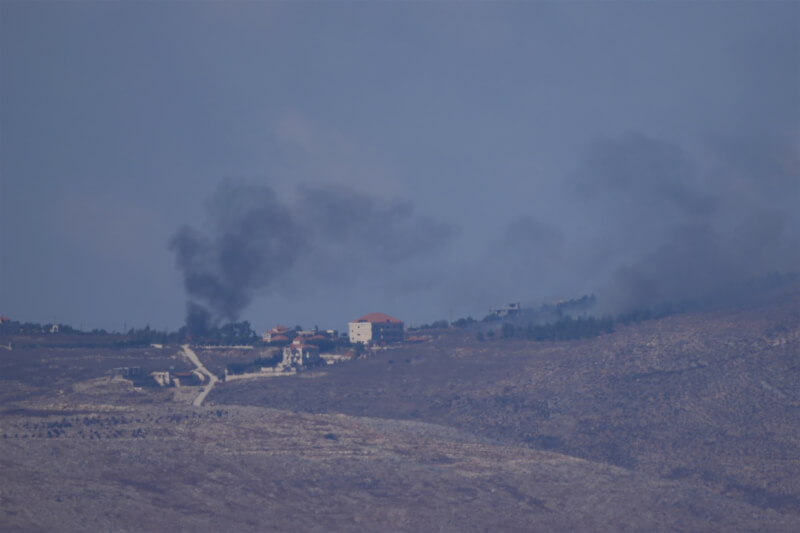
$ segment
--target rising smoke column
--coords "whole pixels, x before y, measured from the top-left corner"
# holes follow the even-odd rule
[[[200,331],[221,320],[237,320],[257,292],[291,270],[306,239],[303,229],[298,225],[289,209],[279,201],[271,188],[226,180],[218,188],[215,194],[207,204],[210,226],[206,234],[187,226],[180,228],[170,241],[169,248],[175,253],[177,265],[183,276],[184,286],[190,301],[187,305],[187,325],[194,331]]]
[[[303,279],[305,285],[354,282],[354,274],[379,274],[390,282],[403,278],[403,267],[413,261],[424,261],[442,251],[455,232],[451,226],[415,213],[411,203],[402,201],[386,201],[348,188],[325,185],[300,185],[293,201],[282,199],[267,185],[226,180],[222,182],[208,203],[209,223],[205,232],[184,225],[170,240],[169,248],[175,255],[189,301],[187,305],[187,325],[191,331],[199,332],[224,320],[237,320],[255,297],[265,292],[276,291],[298,279]]]

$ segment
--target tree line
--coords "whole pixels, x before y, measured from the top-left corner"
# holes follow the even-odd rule
[[[148,325],[143,328],[130,328],[127,332],[109,331],[102,329],[94,329],[90,331],[84,331],[66,324],[21,322],[8,320],[0,323],[0,334],[37,336],[42,335],[69,335],[83,337],[82,341],[70,342],[73,346],[102,344],[123,347],[131,347],[154,344],[179,344],[187,342],[211,345],[254,345],[261,343],[261,339],[252,328],[248,321],[232,322],[207,328],[202,335],[191,335],[185,325],[175,331],[153,329]]]

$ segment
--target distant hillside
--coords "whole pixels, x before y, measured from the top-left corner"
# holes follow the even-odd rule
[[[458,532],[513,531],[800,531],[800,291],[788,289],[737,309],[685,313],[615,326],[613,331],[590,339],[549,341],[498,335],[480,342],[468,328],[431,328],[415,343],[364,353],[357,359],[288,376],[241,379],[217,383],[200,407],[191,406],[204,387],[142,388],[120,376],[120,369],[137,368],[142,372],[193,369],[179,346],[60,346],[34,342],[0,347],[0,443],[4,479],[0,487],[0,531],[323,531]],[[197,353],[212,372],[221,373],[230,364],[269,356],[269,348],[207,349]]]
[[[526,448],[546,450],[623,467],[661,479],[681,480],[689,487],[702,487],[749,504],[800,517],[800,382],[800,296],[789,290],[771,304],[752,308],[704,313],[688,313],[618,328],[615,332],[588,340],[545,343],[514,339],[476,342],[472,334],[449,329],[428,343],[389,350],[357,365],[335,368],[314,380],[284,380],[265,387],[255,383],[238,384],[215,391],[211,399],[222,404],[260,405],[318,413],[332,413],[433,422]]]

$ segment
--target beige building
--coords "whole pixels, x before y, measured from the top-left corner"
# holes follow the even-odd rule
[[[314,345],[303,344],[299,342],[290,345],[283,348],[283,357],[281,365],[282,368],[293,367],[297,368],[302,367],[316,366],[323,363],[319,353],[319,348]]]
[[[399,342],[403,342],[404,338],[404,325],[403,321],[382,313],[371,313],[349,323],[349,338],[351,343],[378,344],[385,344]]]

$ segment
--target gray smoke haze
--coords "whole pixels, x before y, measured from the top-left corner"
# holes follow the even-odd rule
[[[477,260],[474,270],[493,282],[481,297],[493,293],[495,300],[520,300],[535,303],[596,292],[601,310],[615,312],[665,304],[713,300],[745,281],[772,274],[800,272],[800,39],[796,15],[754,31],[728,46],[724,60],[731,69],[730,84],[710,101],[725,102],[722,113],[687,118],[685,133],[664,137],[643,126],[632,133],[598,138],[577,155],[574,171],[563,180],[561,190],[549,199],[556,208],[547,213],[532,211],[511,222]],[[476,277],[472,275],[449,291],[457,300]],[[699,85],[693,89],[697,97],[704,91]],[[725,294],[727,301],[735,300],[737,294]]]
[[[239,316],[261,327],[312,320],[335,327],[370,310],[387,312],[412,324],[483,313],[512,300],[533,305],[595,293],[599,302],[621,308],[696,295],[726,280],[797,269],[797,184],[800,161],[800,2],[747,0],[735,2],[335,2],[238,2],[234,9],[221,2],[3,2],[0,6],[0,162],[1,313],[30,322],[63,321],[119,330],[125,323],[171,328],[183,318],[187,293],[200,325]],[[268,176],[266,189],[229,186],[201,220],[195,212],[224,176]],[[419,214],[428,214],[459,227],[458,233]],[[187,290],[176,280],[176,258]],[[384,200],[391,193],[414,202]]]
[[[638,135],[599,143],[591,150],[575,178],[578,191],[578,204],[595,213],[590,249],[595,262],[609,269],[610,279],[598,287],[601,302],[613,309],[620,310],[670,303],[701,300],[729,285],[775,272],[800,271],[797,202],[800,197],[800,180],[766,153],[755,155],[749,164],[732,164],[737,153],[731,150],[715,151],[705,170],[676,145]],[[789,154],[790,145],[774,148]],[[605,218],[598,208],[608,213]]]
[[[379,271],[390,275],[415,259],[435,254],[447,244],[454,232],[452,227],[427,217],[416,215],[410,202],[382,201],[349,188],[320,185],[300,185],[293,200],[279,198],[273,189],[264,185],[227,180],[221,183],[208,203],[209,227],[202,231],[187,226],[180,228],[170,240],[169,249],[173,251],[190,301],[187,305],[187,324],[192,331],[200,331],[222,320],[236,320],[257,296],[280,289],[297,290],[302,286],[352,282],[357,274]]]
[[[598,298],[598,313],[615,313],[674,304],[710,304],[736,301],[735,287],[743,288],[749,280],[777,273],[800,273],[800,175],[797,164],[797,150],[789,138],[760,144],[749,139],[717,141],[695,155],[673,142],[638,133],[598,140],[589,146],[564,184],[556,217],[534,212],[517,216],[466,265],[454,271],[446,289],[449,305],[467,307],[472,302],[497,305],[516,300],[530,306],[595,293]]]
[[[425,191],[419,202],[471,232],[456,233],[450,225],[418,215],[409,202],[382,200],[335,183],[339,177],[325,178],[331,185],[300,185],[291,197],[280,198],[268,187],[227,183],[210,202],[210,226],[205,232],[183,227],[172,242],[192,306],[200,324],[238,317],[258,295],[273,293],[328,309],[328,321],[338,316],[329,302],[358,295],[357,306],[381,305],[426,320],[482,313],[512,300],[531,305],[596,293],[599,312],[620,312],[672,303],[707,302],[755,277],[800,271],[800,36],[794,19],[769,15],[762,24],[748,25],[721,40],[698,25],[694,43],[675,38],[639,58],[632,50],[642,36],[634,31],[623,50],[632,66],[624,67],[613,55],[593,57],[610,72],[626,73],[640,84],[612,83],[607,87],[586,72],[587,92],[555,106],[576,124],[573,107],[603,95],[618,104],[584,123],[593,133],[551,175],[535,162],[556,144],[543,144],[535,120],[496,138],[451,134],[450,151],[460,157],[426,158],[429,143],[406,153],[403,141],[385,143],[385,152],[424,163],[420,168],[399,166],[411,177],[427,164],[441,172],[441,181],[415,182],[407,190]],[[290,179],[302,180],[321,171],[298,164]],[[472,168],[462,150],[495,159]],[[486,204],[458,199],[486,193]],[[476,109],[491,109],[481,95],[476,96]],[[314,287],[353,287],[316,294]],[[498,119],[518,115],[500,107]],[[459,124],[458,134],[470,130],[467,122]],[[694,61],[697,52],[710,63]],[[429,111],[444,109],[444,99]],[[619,99],[631,99],[629,109]]]
[[[187,324],[196,332],[223,320],[236,320],[258,296],[273,293],[303,298],[313,303],[315,288],[356,286],[359,278],[375,281],[385,298],[421,291],[429,296],[439,294],[444,308],[485,310],[511,300],[533,305],[595,293],[598,297],[598,311],[614,313],[669,304],[702,303],[745,281],[770,274],[800,272],[800,182],[795,149],[788,140],[759,144],[746,139],[713,142],[699,154],[691,154],[676,143],[638,133],[597,140],[586,151],[565,183],[557,218],[534,212],[513,217],[500,235],[481,246],[462,234],[460,251],[442,253],[458,234],[452,225],[416,214],[410,202],[379,199],[345,186],[304,184],[282,199],[269,186],[232,181],[223,182],[208,202],[209,225],[203,231],[183,226],[170,241],[188,295]],[[727,301],[735,300],[736,294],[725,294]]]
[[[601,309],[617,312],[672,303],[700,302],[728,286],[772,273],[800,272],[800,175],[791,163],[795,148],[788,142],[759,147],[751,143],[718,143],[702,154],[704,161],[690,155],[677,144],[641,134],[632,134],[613,139],[598,140],[589,148],[568,182],[562,220],[549,222],[564,229],[565,239],[556,241],[537,226],[520,231],[520,222],[512,222],[501,241],[507,249],[518,249],[517,256],[537,250],[551,258],[550,269],[541,275],[559,288],[580,287],[598,294]],[[532,273],[541,270],[541,260],[529,264]]]

